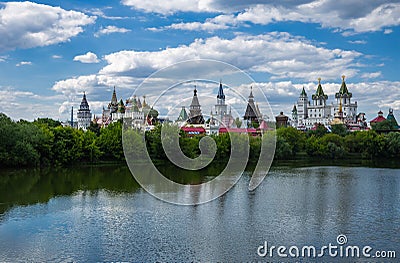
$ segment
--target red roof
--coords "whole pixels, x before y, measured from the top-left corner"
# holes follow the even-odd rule
[[[219,129],[219,133],[225,133],[229,132],[238,133],[254,133],[258,131],[254,128],[228,128],[222,127],[220,128]]]
[[[181,127],[181,130],[185,131],[183,132],[192,133],[205,133],[205,129],[202,127]]]
[[[264,130],[268,130],[269,129],[267,123],[263,120],[258,128],[259,129]]]
[[[376,123],[381,122],[385,120],[386,120],[386,118],[382,116],[379,116],[370,121],[370,123]]]

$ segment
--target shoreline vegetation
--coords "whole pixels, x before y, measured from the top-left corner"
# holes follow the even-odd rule
[[[31,167],[70,166],[88,164],[120,163],[126,161],[122,144],[122,122],[117,122],[101,129],[95,125],[90,126],[86,132],[68,127],[63,127],[60,122],[48,118],[38,119],[32,122],[21,120],[16,122],[0,112],[0,167]],[[266,133],[276,134],[276,147],[274,159],[274,164],[282,164],[293,161],[297,163],[327,163],[338,164],[342,163],[365,164],[372,164],[376,163],[378,167],[395,167],[400,156],[400,132],[394,132],[380,133],[374,130],[350,132],[342,125],[334,125],[330,133],[321,125],[315,130],[304,132],[291,127],[279,128],[275,131]],[[147,151],[155,164],[169,162],[164,152],[161,142],[161,125],[157,125],[154,130],[146,132],[146,141]],[[179,144],[184,154],[192,159],[200,155],[199,142],[202,136],[189,137],[184,133],[180,131]],[[217,148],[213,162],[226,163],[230,155],[230,134],[222,134],[214,137]],[[141,135],[133,130],[128,136],[132,136],[129,141],[133,145],[128,149],[135,149],[128,153],[139,159],[144,156],[144,148],[134,146],[143,143]],[[260,136],[249,136],[250,150],[249,163],[257,162],[262,141]],[[244,137],[248,135],[235,135]]]

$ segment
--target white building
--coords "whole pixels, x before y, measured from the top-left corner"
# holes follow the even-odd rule
[[[298,129],[301,130],[311,129],[316,123],[329,127],[334,119],[338,115],[340,107],[343,109],[343,124],[357,123],[357,102],[353,103],[351,102],[352,94],[348,90],[345,81],[345,76],[342,76],[342,83],[339,92],[335,94],[336,103],[328,104],[328,96],[324,92],[321,84],[321,80],[319,77],[316,93],[311,96],[311,101],[309,100],[304,87],[292,111],[292,125]]]
[[[141,103],[140,98],[137,98],[135,94],[132,98],[127,99],[124,105],[122,98],[118,103],[116,94],[115,87],[114,88],[111,100],[106,110],[103,107],[102,120],[102,125],[106,126],[112,122],[115,122],[119,120],[124,119],[125,123],[129,123],[134,128],[146,130],[153,129],[155,121],[158,116],[158,112],[148,105],[146,101],[146,96],[143,96],[143,103]]]
[[[77,113],[78,125],[78,129],[82,129],[86,131],[89,126],[90,126],[92,115],[90,110],[89,105],[86,98],[86,94],[84,93],[80,106],[80,107]]]

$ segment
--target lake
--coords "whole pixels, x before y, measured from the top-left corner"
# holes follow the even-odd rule
[[[400,254],[400,169],[361,167],[321,166],[297,167],[290,165],[274,165],[262,184],[253,192],[247,191],[251,173],[245,172],[237,184],[223,196],[206,204],[191,206],[179,206],[160,201],[142,189],[134,180],[126,165],[108,165],[42,170],[1,170],[0,175],[0,261],[31,261],[84,262],[107,261],[154,262],[242,261],[279,262],[398,262]],[[276,248],[272,255],[261,256],[267,242],[268,252],[272,246],[285,246],[287,256],[291,247],[314,246],[317,250],[330,243],[339,247],[338,235],[345,235],[347,242],[342,247],[349,245],[363,247],[370,246],[372,251],[397,252],[397,259],[378,259],[330,257],[327,253],[321,258],[297,257],[279,257]],[[180,181],[195,184],[210,179],[216,168],[199,172],[176,173],[170,166],[159,169]]]

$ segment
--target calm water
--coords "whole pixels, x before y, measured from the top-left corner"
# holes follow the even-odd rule
[[[386,259],[378,262],[399,262],[400,253],[400,169],[349,167],[306,167],[300,168],[274,167],[256,192],[248,192],[249,174],[245,174],[234,188],[222,197],[206,204],[195,206],[177,206],[160,201],[148,194],[137,185],[126,167],[104,166],[99,167],[85,167],[45,171],[25,170],[0,172],[0,261],[76,261],[80,262],[107,261],[173,262],[190,261],[251,261],[272,262],[285,261],[280,257],[262,258],[257,255],[257,248],[267,240],[269,245],[298,246],[312,245],[318,248],[331,243],[336,245],[336,237],[340,234],[346,234],[349,245],[370,246],[377,250],[396,250],[398,259]],[[286,261],[318,262],[344,261],[349,262],[366,262],[366,259],[334,259],[326,256],[322,259],[291,259]],[[196,183],[210,178],[191,173],[175,175],[181,180]],[[164,171],[173,171],[169,166]]]

